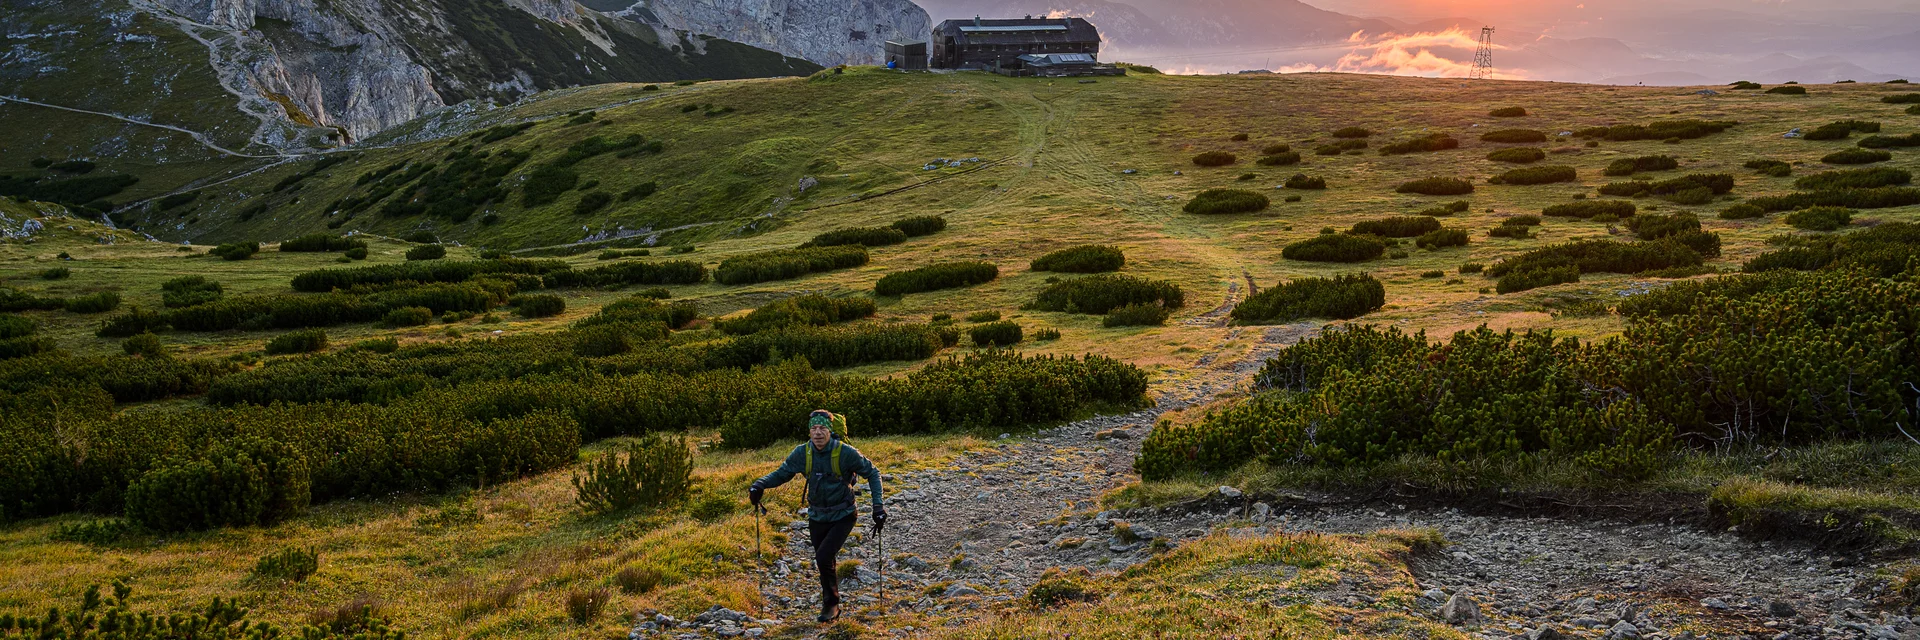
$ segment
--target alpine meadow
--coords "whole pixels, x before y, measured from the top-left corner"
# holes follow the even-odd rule
[[[0,638],[1842,638],[1920,638],[1920,184],[1920,101],[1906,82],[1670,87],[1324,73],[1176,75],[1119,63],[1125,75],[1030,77],[804,62],[724,40],[662,50],[658,70],[589,41],[591,75],[482,101],[509,80],[472,61],[457,99],[390,126],[270,145],[181,116],[173,131],[15,100],[0,108],[0,462]],[[858,526],[820,563],[822,474],[846,478]],[[555,69],[584,65],[503,16],[457,25],[469,41],[492,33]],[[606,28],[618,47],[653,36]]]

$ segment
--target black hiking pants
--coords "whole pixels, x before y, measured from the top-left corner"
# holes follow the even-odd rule
[[[814,549],[816,566],[822,590],[823,604],[832,605],[840,603],[838,592],[838,578],[836,570],[837,556],[849,535],[855,527],[858,515],[857,511],[842,519],[833,521],[809,521],[810,540]]]

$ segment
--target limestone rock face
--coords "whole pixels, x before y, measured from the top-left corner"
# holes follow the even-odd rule
[[[592,4],[607,2],[629,5],[612,12],[642,22],[679,30],[710,35],[806,59],[824,66],[882,64],[884,60],[883,42],[890,39],[928,40],[933,25],[926,10],[909,0],[638,0],[598,0]]]
[[[820,69],[816,63],[710,36],[711,30],[675,27],[663,21],[610,16],[574,0],[107,0],[108,9],[149,16],[204,46],[218,84],[255,128],[250,142],[283,150],[334,145],[362,139],[446,106],[464,101],[507,102],[534,91],[608,82],[637,82],[803,75]],[[830,49],[814,31],[860,18],[871,11],[833,12],[820,0],[794,0],[815,7],[749,6],[733,11],[711,7],[677,23],[698,28],[719,20],[725,28],[768,42],[793,42],[793,50]],[[631,0],[586,0],[599,6]]]

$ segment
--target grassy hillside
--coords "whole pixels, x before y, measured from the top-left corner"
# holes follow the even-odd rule
[[[71,299],[116,292],[120,307],[109,313],[23,310],[55,348],[84,355],[118,354],[127,340],[95,337],[106,318],[163,306],[162,282],[192,274],[222,283],[227,297],[366,299],[417,289],[408,281],[373,283],[342,294],[295,293],[294,276],[322,269],[402,265],[427,231],[448,243],[441,266],[501,252],[564,262],[567,272],[692,260],[711,270],[730,258],[800,246],[829,231],[885,226],[909,216],[943,215],[946,229],[875,247],[863,265],[754,284],[684,283],[662,287],[700,316],[616,356],[547,337],[596,337],[582,321],[652,285],[621,281],[531,285],[564,300],[564,313],[531,319],[506,312],[448,313],[416,327],[352,321],[324,327],[333,344],[322,357],[263,355],[266,343],[290,332],[247,322],[223,331],[163,331],[158,339],[179,358],[103,357],[91,364],[192,362],[238,381],[289,375],[271,394],[312,391],[294,382],[345,380],[356,361],[414,376],[331,405],[367,417],[509,389],[592,380],[605,398],[681,398],[709,391],[644,383],[746,368],[672,359],[745,342],[708,322],[805,293],[874,303],[875,314],[830,331],[948,318],[963,332],[997,315],[1024,328],[1023,354],[1104,354],[1144,368],[1162,391],[1210,374],[1259,345],[1299,336],[1323,317],[1281,329],[1229,325],[1227,311],[1249,293],[1299,278],[1369,273],[1384,285],[1384,305],[1356,320],[1443,335],[1471,327],[1546,328],[1585,339],[1619,334],[1626,322],[1606,308],[1623,296],[1672,281],[1648,275],[1582,274],[1579,282],[1496,295],[1494,279],[1467,269],[1577,238],[1633,239],[1629,225],[1600,218],[1547,217],[1524,238],[1488,237],[1503,220],[1574,202],[1633,201],[1642,213],[1691,213],[1723,242],[1708,271],[1734,271],[1780,236],[1814,237],[1775,214],[1727,221],[1716,214],[1741,199],[1793,193],[1795,179],[1838,168],[1820,160],[1861,140],[1794,140],[1781,134],[1850,119],[1879,121],[1886,137],[1920,131],[1920,120],[1879,99],[1900,86],[1818,85],[1805,97],[1731,91],[1707,98],[1683,90],[1330,75],[1219,77],[1132,76],[1088,82],[853,70],[805,78],[708,82],[681,86],[608,85],[556,91],[496,110],[440,116],[398,129],[349,153],[284,164],[171,204],[114,213],[122,230],[72,216],[53,204],[0,200],[0,226],[14,236],[32,219],[45,228],[0,242],[0,292]],[[578,510],[568,477],[626,440],[587,442],[580,455],[509,480],[339,497],[277,524],[184,534],[112,533],[92,542],[72,511],[0,526],[0,609],[31,612],[77,601],[87,585],[131,577],[143,610],[177,610],[236,593],[276,624],[320,618],[344,604],[375,600],[400,628],[429,637],[617,636],[646,608],[684,617],[715,603],[770,614],[753,577],[752,523],[737,490],[779,457],[782,446],[726,451],[720,415],[684,418],[699,446],[690,499],[674,506],[596,518]],[[1413,596],[1408,554],[1435,544],[1432,534],[1239,537],[1220,532],[1124,575],[1085,579],[1114,598],[1051,612],[1028,608],[941,632],[963,638],[1098,633],[1116,618],[1143,626],[1171,620],[1170,635],[1272,623],[1181,590],[1196,583],[1215,593],[1310,591],[1343,579],[1392,605]],[[1067,274],[1029,269],[1035,257],[1078,244],[1113,244],[1125,252],[1123,274],[1178,284],[1186,299],[1164,326],[1106,326],[1101,315],[1022,309]],[[1766,504],[1761,494],[1845,504],[1854,476],[1880,471],[1906,492],[1905,449],[1873,449],[1850,457],[1889,461],[1819,476],[1803,470],[1835,467],[1819,454],[1694,460],[1690,478],[1732,478],[1766,466],[1768,482],[1809,484],[1812,497],[1765,484],[1732,502]],[[1412,238],[1356,264],[1283,259],[1286,245],[1465,200],[1438,223],[1467,233],[1469,245],[1419,249]],[[1306,638],[1403,631],[1453,638],[1456,632],[1402,616],[1307,603],[1278,611],[1284,627]],[[896,473],[942,466],[1000,428],[861,440]],[[998,277],[984,284],[897,296],[873,295],[883,276],[962,260],[993,264]],[[1657,182],[1692,174],[1731,174],[1731,192],[1686,205],[1657,197],[1601,198],[1598,186],[1642,178]],[[1740,122],[1727,130],[1691,139],[1618,141],[1558,135],[1598,127],[1686,119]],[[165,390],[115,405],[100,426],[199,415],[205,397]],[[499,174],[467,185],[486,197],[457,221],[419,186],[475,160]],[[289,546],[319,550],[322,568],[299,585],[251,576],[257,559]],[[570,596],[620,586],[627,568],[658,571],[670,580],[616,595],[604,615],[569,621]],[[1260,212],[1204,215],[1183,211],[1198,192],[1246,188],[1273,200]],[[1540,166],[1572,167],[1573,180],[1533,185],[1487,154],[1505,148],[1542,148]],[[358,232],[368,254],[281,252],[272,244],[314,232]],[[1117,504],[1153,503],[1217,491],[1217,476],[1115,493]],[[872,359],[831,373],[881,379],[928,371],[922,360]],[[1470,178],[1476,190],[1460,197],[1399,194],[1400,184],[1426,177]],[[1337,471],[1231,479],[1256,488],[1341,483]],[[1920,205],[1858,210],[1852,225],[1920,221]],[[1383,156],[1382,147],[1449,133],[1459,148]],[[1602,175],[1616,160],[1671,155],[1677,167]],[[573,184],[548,203],[528,205],[529,189],[571,171]],[[1545,482],[1540,476],[1493,466],[1474,484]],[[267,242],[250,260],[219,260],[212,244]],[[1546,143],[1483,142],[1483,131],[1537,130]],[[273,428],[271,407],[235,408],[247,429]],[[1268,147],[1284,144],[1303,156],[1297,164],[1259,165]],[[1915,151],[1899,147],[1875,167],[1920,170]],[[1767,176],[1743,165],[1758,158],[1789,162],[1791,176]],[[1326,189],[1276,188],[1296,174],[1324,179]],[[1204,168],[1192,160],[1203,152],[1231,152],[1234,162]],[[1427,467],[1401,466],[1395,478],[1446,478]],[[1368,146],[1321,156],[1315,148],[1356,139]],[[544,379],[541,366],[555,361],[579,378]],[[614,200],[599,210],[574,212],[594,192]],[[742,400],[731,415],[783,415]],[[350,346],[392,337],[400,351]],[[1490,118],[1501,107],[1525,107],[1526,117]],[[37,371],[15,371],[15,382],[32,389]],[[644,197],[619,198],[647,182],[656,188]],[[977,350],[964,336],[945,355]],[[1203,408],[1164,424],[1192,423]]]

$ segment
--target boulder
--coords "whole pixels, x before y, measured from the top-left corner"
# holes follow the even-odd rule
[[[1462,592],[1454,594],[1442,607],[1440,613],[1443,620],[1450,624],[1459,625],[1468,625],[1480,623],[1481,613],[1478,603]]]

